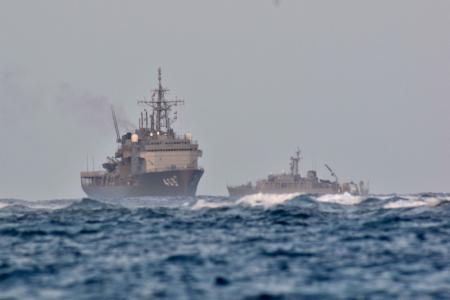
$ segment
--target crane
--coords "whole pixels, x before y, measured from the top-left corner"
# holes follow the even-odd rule
[[[338,182],[338,178],[334,172],[331,168],[332,167],[329,167],[326,163],[325,166],[329,171],[331,174],[331,176],[335,178],[335,182]]]
[[[116,116],[115,111],[113,106],[111,106],[112,116],[113,120],[116,133],[117,140],[116,138],[117,143],[121,143],[121,141],[118,125]]]

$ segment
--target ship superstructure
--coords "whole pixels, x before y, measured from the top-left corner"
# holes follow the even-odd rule
[[[184,104],[183,100],[166,100],[166,94],[169,90],[163,87],[161,69],[158,69],[158,87],[154,90],[150,101],[138,101],[138,103],[148,107],[140,113],[138,129],[120,136],[116,115],[113,108],[112,113],[119,148],[113,157],[109,157],[103,165],[104,171],[81,172],[81,180],[82,188],[89,197],[104,197],[108,198],[125,197],[158,196],[194,196],[200,179],[203,174],[204,170],[198,166],[198,158],[202,156],[198,143],[193,140],[191,134],[177,135],[172,127],[177,118],[177,113],[175,109],[178,105]]]
[[[227,188],[230,196],[241,196],[259,193],[278,194],[292,193],[313,194],[334,194],[346,192],[359,195],[368,193],[368,190],[362,181],[358,184],[352,182],[348,182],[340,184],[337,177],[332,169],[327,165],[324,166],[329,170],[331,175],[335,179],[332,181],[323,179],[319,179],[315,170],[309,170],[303,178],[299,171],[299,164],[302,158],[298,149],[294,156],[290,157],[290,173],[284,173],[272,175],[269,175],[266,179],[258,180],[254,186],[250,181],[249,183],[237,186],[228,186]]]

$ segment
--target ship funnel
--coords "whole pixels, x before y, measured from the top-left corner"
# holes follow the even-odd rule
[[[139,136],[136,134],[132,134],[131,138],[131,142],[133,143],[137,143],[139,140]]]

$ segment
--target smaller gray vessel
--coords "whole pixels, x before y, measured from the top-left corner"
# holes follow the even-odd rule
[[[321,195],[326,194],[335,194],[347,192],[356,195],[365,195],[370,192],[362,180],[359,184],[352,182],[347,182],[340,184],[336,175],[332,169],[327,165],[324,166],[329,170],[334,181],[319,179],[315,170],[310,170],[306,172],[306,177],[302,177],[299,172],[299,165],[301,158],[299,149],[294,156],[290,158],[290,173],[285,173],[273,175],[270,175],[265,179],[257,181],[255,187],[250,181],[249,183],[237,186],[227,186],[228,191],[230,196],[242,196],[259,193],[276,194],[296,193],[309,194],[317,194]]]

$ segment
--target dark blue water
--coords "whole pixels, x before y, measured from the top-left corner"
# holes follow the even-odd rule
[[[109,202],[96,201],[87,199],[79,200],[27,202],[18,200],[0,200],[0,299],[309,299],[370,298],[441,299],[450,298],[450,194],[419,195],[360,198],[347,195],[324,196],[319,198],[288,195],[278,196],[260,195],[237,199],[214,197],[201,197],[194,199],[132,199]]]

